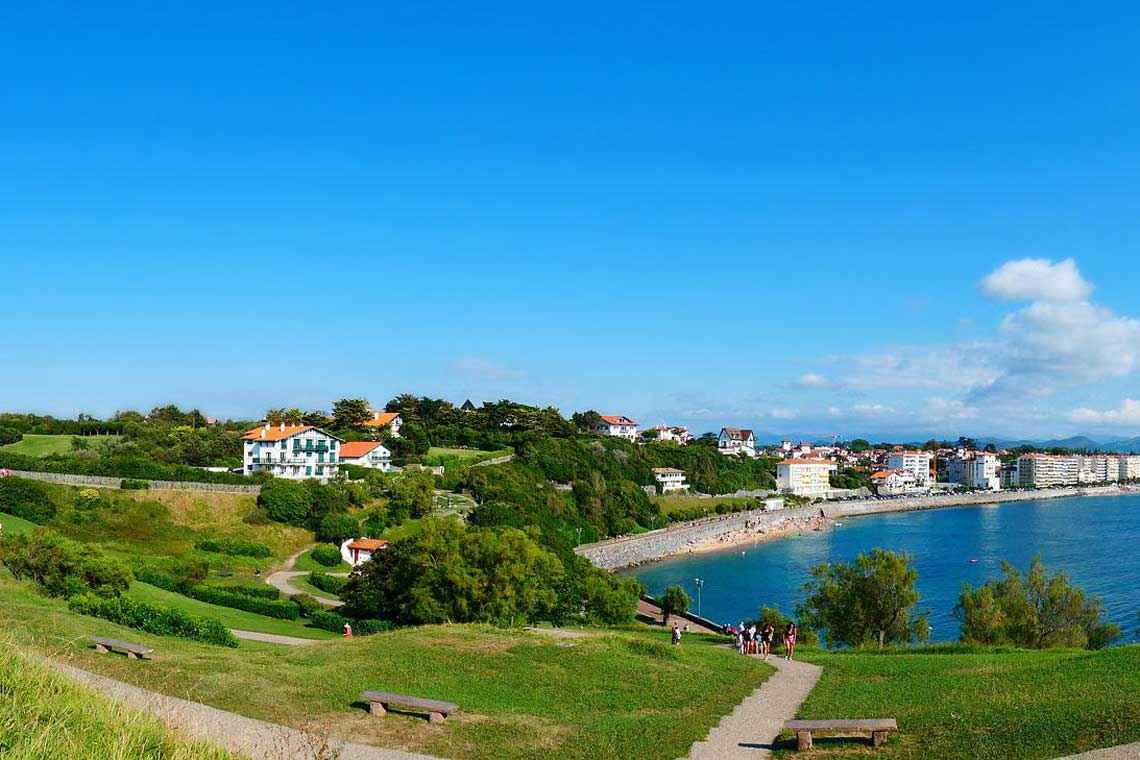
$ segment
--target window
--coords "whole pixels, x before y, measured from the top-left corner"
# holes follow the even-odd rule
[[[306,466],[305,469],[305,475],[307,476],[311,476],[312,474],[312,467],[310,466]]]

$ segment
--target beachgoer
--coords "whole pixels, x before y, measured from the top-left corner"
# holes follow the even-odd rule
[[[774,625],[769,621],[762,630],[761,635],[761,646],[763,658],[767,661],[770,656],[772,643],[774,638],[775,630]]]
[[[784,635],[785,659],[791,661],[794,656],[798,632],[796,624],[792,621],[790,621]]]
[[[672,645],[679,645],[681,640],[681,631],[677,623],[674,623],[672,630]]]
[[[758,654],[759,650],[759,645],[757,629],[756,625],[754,623],[749,628],[750,632],[751,650],[751,654]]]

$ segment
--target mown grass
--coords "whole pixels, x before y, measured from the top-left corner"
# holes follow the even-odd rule
[[[752,499],[745,498],[723,497],[702,498],[689,495],[669,495],[653,497],[653,501],[658,505],[662,513],[666,514],[678,510],[699,507],[713,510],[717,504],[723,503],[735,505],[748,504]]]
[[[201,617],[211,618],[219,621],[231,629],[236,629],[314,639],[327,639],[336,638],[337,634],[306,625],[304,620],[293,621],[273,618],[242,610],[210,604],[140,582],[134,582],[127,595],[133,599],[176,609]]]
[[[166,760],[229,760],[237,756],[202,743],[190,741],[167,730],[157,719],[129,710],[101,695],[80,686],[16,651],[12,642],[0,639],[0,754],[7,760],[42,760],[46,758],[99,758],[103,760],[136,760],[140,758],[162,758]]]
[[[67,454],[73,452],[72,441],[79,436],[67,435],[57,435],[25,434],[21,440],[17,442],[0,446],[1,450],[25,456],[42,457],[57,454]],[[117,440],[119,436],[107,435],[105,436],[87,436],[83,437],[89,444],[94,445]]]
[[[438,447],[432,446],[424,457],[424,463],[431,466],[446,465],[450,459],[463,465],[507,455],[513,452],[509,448],[495,451],[486,451],[477,449]]]
[[[295,648],[244,642],[235,650],[145,634],[69,613],[61,602],[42,598],[9,579],[0,578],[0,625],[21,644],[124,681],[254,717],[357,741],[458,758],[608,758],[681,756],[772,671],[765,664],[737,656],[719,642],[691,635],[679,649],[669,646],[667,632],[640,628],[615,631],[586,631],[587,637],[567,640],[548,635],[464,625],[422,627]],[[438,726],[416,717],[392,714],[381,719],[367,714],[357,700],[364,689],[383,689],[458,702],[463,711]],[[91,634],[116,636],[156,647],[154,662],[143,663],[95,654],[83,638]]]
[[[6,513],[0,512],[0,535],[9,534],[19,534],[28,533],[34,531],[38,526],[26,520]]]
[[[951,647],[895,653],[827,653],[804,651],[803,657],[824,666],[822,677],[799,711],[799,718],[894,717],[901,729],[875,757],[885,758],[937,758],[949,760],[1016,758],[1049,758],[1140,740],[1140,645],[1089,652],[1081,650],[1025,651]],[[813,757],[840,758],[867,757],[870,751],[866,743],[853,740],[817,741]],[[777,756],[791,758],[796,756],[790,734]]]

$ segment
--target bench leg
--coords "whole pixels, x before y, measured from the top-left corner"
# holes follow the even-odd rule
[[[135,653],[127,650],[126,654],[128,658],[128,659],[137,660],[139,656]]]
[[[797,750],[809,750],[813,748],[812,733],[809,731],[796,731],[797,741]]]
[[[872,734],[873,747],[879,747],[886,743],[888,731],[874,731]]]
[[[108,648],[101,644],[95,643],[95,649],[98,653],[102,653],[104,654],[109,652]]]
[[[369,709],[370,713],[376,715],[384,715],[388,712],[385,707],[382,703],[378,702],[370,702]]]
[[[438,712],[430,712],[428,718],[430,723],[440,723],[444,722],[446,716],[442,713]]]

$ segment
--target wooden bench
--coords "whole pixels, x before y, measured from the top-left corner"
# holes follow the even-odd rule
[[[373,691],[366,691],[361,694],[361,698],[369,702],[370,713],[381,715],[385,714],[391,704],[427,711],[429,722],[436,723],[441,722],[449,715],[459,710],[458,706],[453,703],[387,692]]]
[[[888,732],[897,730],[896,719],[842,719],[820,720],[790,720],[785,722],[784,728],[795,732],[797,739],[797,750],[810,750],[813,745],[813,734],[844,734],[858,732],[871,734],[873,746],[880,747],[886,742]]]
[[[124,641],[102,637],[92,636],[90,638],[94,643],[96,651],[102,653],[106,653],[112,651],[125,654],[130,659],[149,659],[150,654],[154,651],[153,648],[142,645]]]

